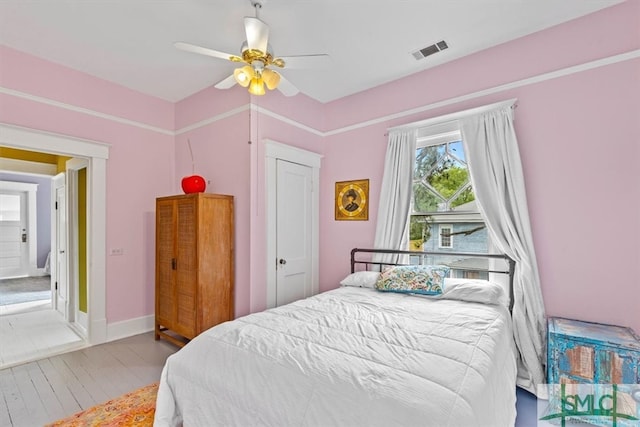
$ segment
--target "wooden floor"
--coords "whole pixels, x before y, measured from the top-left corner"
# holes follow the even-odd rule
[[[165,341],[155,341],[152,332],[95,346],[5,369],[0,370],[0,426],[38,426],[55,421],[143,386],[159,380],[162,368],[167,357],[179,349]]]
[[[52,309],[49,301],[40,301],[0,307],[0,316],[0,369],[2,369],[27,362],[85,347],[86,343],[64,318],[61,314]]]

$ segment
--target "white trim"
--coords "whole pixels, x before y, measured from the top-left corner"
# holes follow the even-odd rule
[[[88,305],[88,338],[91,344],[97,344],[105,342],[107,334],[106,309],[106,252],[105,248],[106,236],[106,160],[109,154],[109,146],[105,144],[88,140],[0,123],[0,144],[9,147],[58,154],[66,154],[75,157],[88,157],[89,164],[87,171],[88,204],[87,209],[87,261],[88,287],[87,291]]]
[[[155,315],[149,315],[108,324],[107,329],[107,340],[108,342],[148,332],[153,331],[155,327]]]
[[[309,151],[267,139],[265,142],[265,157],[270,158],[275,158],[305,165],[310,167],[317,168],[321,168],[321,160],[324,156],[321,154]]]
[[[233,109],[174,131],[152,126],[139,122],[107,114],[38,96],[0,86],[0,93],[73,111],[137,127],[167,135],[174,136],[205,126],[218,120],[232,116],[249,108],[254,111],[258,111],[275,119],[322,137],[330,136],[381,123],[385,123],[393,120],[474,99],[516,88],[574,74],[617,63],[635,59],[640,57],[640,49],[627,52],[603,58],[535,76],[437,102],[380,117],[328,131],[321,131],[263,108],[251,103]]]
[[[65,135],[52,133],[35,129],[27,128],[4,123],[0,123],[0,145],[46,153],[83,157],[93,157],[107,159],[109,151],[110,145],[105,143],[87,140]]]
[[[80,331],[84,332],[83,337],[86,337],[86,333],[88,326],[88,316],[80,311],[79,304],[79,288],[80,282],[79,277],[80,265],[78,264],[80,243],[79,238],[79,217],[77,213],[77,209],[68,209],[67,215],[69,228],[68,233],[68,251],[72,256],[68,257],[69,269],[68,277],[69,281],[69,296],[73,298],[73,303],[68,305],[72,308],[71,318],[77,325]],[[78,191],[78,171],[84,168],[88,168],[89,164],[86,159],[77,158],[73,158],[66,161],[66,171],[68,202],[69,206],[77,206],[80,194]]]
[[[75,112],[92,116],[108,120],[115,122],[133,126],[167,135],[174,135],[173,131],[164,129],[139,122],[85,108],[39,96],[7,88],[0,86],[0,93],[44,104]]]
[[[29,183],[9,181],[0,181],[0,190],[6,191],[29,192],[36,192],[37,190],[38,184],[33,183]]]
[[[312,168],[312,210],[311,229],[312,248],[311,252],[312,264],[312,294],[317,294],[319,290],[319,186],[320,182],[319,171],[323,155],[309,151],[290,146],[270,140],[264,140],[266,169],[266,230],[267,290],[266,303],[267,308],[272,308],[276,306],[276,294],[277,274],[275,261],[277,256],[276,239],[277,232],[276,227],[276,160],[283,160],[307,166]]]
[[[486,105],[449,114],[423,120],[389,128],[386,131],[408,130],[427,127],[437,125],[454,122],[464,118],[480,114],[482,113],[500,108],[509,107],[513,106],[518,100],[514,98],[509,100]]]
[[[438,224],[438,247],[441,248],[453,248],[453,237],[451,234],[453,231],[453,225],[451,224]],[[442,241],[442,233],[443,229],[448,229],[449,231],[449,243],[451,243],[447,246],[443,246]]]
[[[7,158],[0,158],[0,170],[14,173],[33,174],[47,176],[51,177],[57,174],[57,166],[53,164]]]
[[[607,57],[523,79],[471,93],[387,115],[328,131],[321,131],[251,103],[233,109],[174,131],[152,126],[139,122],[107,114],[11,89],[0,86],[0,93],[25,99],[117,122],[172,136],[176,136],[207,125],[219,120],[232,116],[249,108],[253,111],[257,111],[282,122],[299,128],[322,137],[331,136],[413,115],[516,88],[562,77],[617,63],[635,59],[640,57],[640,49]]]
[[[604,58],[551,72],[546,73],[479,91],[441,101],[373,119],[363,122],[325,132],[322,136],[328,136],[342,133],[369,126],[378,124],[432,110],[497,93],[528,85],[534,84],[545,81],[617,63],[635,59],[640,57],[640,49]]]
[[[255,104],[251,104],[252,111],[255,111],[278,120],[282,122],[298,128],[313,134],[320,136],[325,136],[326,133],[316,129],[308,126],[301,123],[278,114],[259,106]]]
[[[251,104],[246,104],[239,107],[230,110],[225,112],[200,121],[175,131],[174,135],[176,136],[208,125],[215,122],[235,115],[248,110],[251,108]]]

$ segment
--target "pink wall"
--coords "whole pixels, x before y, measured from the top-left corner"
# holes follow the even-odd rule
[[[265,147],[265,139],[289,145],[320,154],[323,150],[322,137],[303,128],[281,122],[265,114],[259,114],[252,122],[252,141],[259,141],[254,146],[255,151],[252,165],[251,184],[252,201],[253,205],[250,228],[251,228],[252,273],[251,282],[251,312],[265,310],[267,297],[266,290],[267,271],[266,258],[266,213],[265,180],[266,176]],[[306,113],[322,117],[320,103],[309,103],[310,108],[306,109]],[[320,196],[320,205],[328,201],[325,194],[321,189]],[[267,108],[271,111],[277,111],[281,105],[270,104]],[[294,100],[290,99],[282,102],[291,102]]]
[[[335,181],[370,177],[371,181],[371,208],[375,210],[380,188],[381,172],[386,146],[385,128],[516,97],[518,101],[515,124],[521,152],[534,238],[539,264],[543,293],[548,314],[630,326],[640,332],[640,317],[636,314],[640,291],[635,278],[640,274],[640,190],[639,183],[640,97],[640,58],[633,59],[457,103],[325,138],[325,162],[323,166],[323,188],[329,192]],[[640,49],[640,2],[632,1],[403,79],[326,105],[326,122],[329,129],[350,125],[446,100],[553,71],[634,50]],[[348,273],[347,254],[352,246],[372,246],[375,230],[375,213],[368,223],[334,222],[331,207],[323,205],[321,217],[321,265],[323,290],[331,288]]]
[[[32,95],[67,104],[64,106],[52,106],[20,96],[0,94],[0,122],[102,142],[110,145],[110,157],[107,163],[107,225],[107,251],[112,248],[123,248],[123,256],[108,256],[106,262],[106,315],[109,323],[141,317],[154,312],[154,286],[155,196],[171,193],[174,185],[174,139],[172,135],[110,120],[70,109],[79,107],[101,114],[107,114],[169,131],[173,129],[173,105],[67,68],[20,53],[0,46],[0,86],[28,95]]]
[[[322,148],[319,137],[306,129],[310,125],[319,126],[322,122],[321,105],[305,96],[287,98],[275,91],[264,97],[251,97],[244,88],[236,87],[224,92],[211,87],[176,104],[176,124],[178,129],[196,127],[195,129],[180,133],[176,138],[176,173],[178,177],[191,174],[191,162],[186,139],[191,141],[195,159],[195,172],[212,181],[206,191],[233,195],[235,199],[236,263],[235,288],[235,313],[237,317],[266,308],[266,283],[265,186],[264,140],[269,139],[317,152]],[[261,109],[284,117],[293,124],[274,119],[268,114],[250,111],[250,103]]]
[[[207,190],[236,196],[236,316],[263,309],[266,303],[264,212],[264,138],[324,154],[321,171],[320,237],[321,290],[332,289],[347,272],[350,248],[372,246],[386,143],[385,128],[515,97],[519,98],[516,121],[547,314],[629,325],[640,331],[640,317],[633,317],[640,294],[634,280],[640,273],[640,207],[638,155],[640,96],[640,62],[637,58],[436,108],[388,121],[387,116],[471,93],[640,48],[640,2],[629,1],[612,8],[340,100],[323,105],[301,95],[289,99],[274,92],[260,98],[250,97],[241,87],[222,92],[211,87],[174,105],[6,48],[0,48],[0,86],[155,127],[148,129],[17,96],[0,94],[0,121],[112,144],[107,167],[107,248],[122,247],[125,255],[107,258],[107,321],[111,323],[153,314],[155,197],[180,192],[179,179],[193,171],[186,141],[190,139],[195,157],[195,172],[212,181]],[[334,221],[333,196],[335,181],[369,178],[370,182],[370,220],[366,222]],[[383,117],[380,123],[342,132],[340,128]],[[248,109],[251,103],[265,109],[262,115]]]

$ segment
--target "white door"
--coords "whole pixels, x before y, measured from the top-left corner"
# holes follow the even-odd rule
[[[79,218],[80,211],[79,206],[80,198],[79,171],[88,167],[88,162],[86,159],[74,158],[66,161],[67,187],[67,202],[68,208],[66,217],[67,223],[67,264],[68,268],[67,272],[68,292],[67,296],[68,318],[69,322],[74,322],[76,331],[85,334],[88,329],[88,318],[86,310],[80,312],[80,287],[83,286],[86,292],[86,276],[80,277],[81,260],[86,263],[86,231],[82,235],[85,240],[85,253],[81,255],[80,228],[80,221],[84,219],[86,225],[86,218]]]
[[[27,226],[27,192],[3,191],[0,195],[0,278],[4,278],[26,276],[29,274],[29,252]]]
[[[302,165],[281,160],[277,160],[276,165],[277,170],[276,197],[276,228],[277,264],[276,305],[280,306],[312,295],[312,260],[311,256],[312,246],[312,168]]]
[[[53,301],[55,309],[63,315],[66,320],[68,317],[68,280],[67,276],[68,272],[67,257],[67,212],[66,197],[65,174],[58,174],[53,178],[55,219],[54,225],[55,235],[55,246],[52,250],[55,254],[55,272],[52,269],[54,286]]]

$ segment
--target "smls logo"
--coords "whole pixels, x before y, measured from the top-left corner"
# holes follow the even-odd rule
[[[618,385],[614,384],[608,385],[571,385],[571,393],[567,393],[567,384],[560,384],[558,393],[558,384],[549,386],[549,404],[547,415],[538,419],[542,421],[548,421],[554,424],[559,423],[563,427],[572,422],[595,424],[615,427],[632,426],[640,426],[640,387],[636,385]]]

